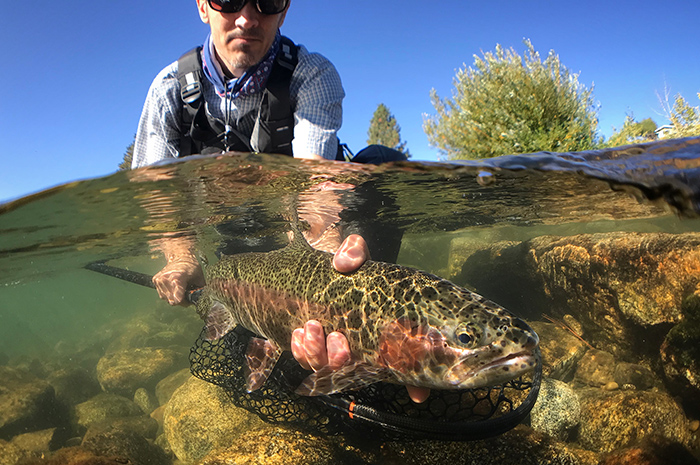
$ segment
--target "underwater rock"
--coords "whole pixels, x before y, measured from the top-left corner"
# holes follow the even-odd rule
[[[26,371],[40,379],[45,379],[49,371],[46,366],[47,360],[41,360],[35,357],[21,355],[11,360],[10,366],[16,369]]]
[[[657,435],[689,447],[692,439],[689,431],[688,422],[681,409],[675,401],[665,393],[652,391],[620,390],[609,392],[594,388],[586,388],[577,391],[581,407],[581,420],[579,430],[579,442],[583,447],[602,452],[608,452],[625,447],[634,446],[645,437]]]
[[[563,308],[570,307],[568,311],[579,318],[591,342],[617,355],[634,349],[634,344],[640,337],[638,328],[651,328],[660,324],[677,323],[680,319],[681,300],[687,288],[694,287],[700,279],[700,233],[678,234],[617,232],[601,234],[588,234],[565,237],[541,236],[528,241],[530,267],[542,280],[544,292]]]
[[[135,432],[147,439],[156,439],[158,430],[158,422],[149,416],[143,415],[140,416],[113,418],[93,423],[89,427],[86,433],[101,431],[114,431],[118,430]]]
[[[91,427],[87,432],[80,447],[92,452],[99,456],[113,456],[129,460],[129,462],[120,462],[136,465],[169,465],[170,461],[162,449],[148,441],[136,431],[121,427]]]
[[[150,415],[159,405],[158,401],[155,395],[148,390],[144,388],[138,388],[135,393],[133,400],[141,409],[146,415]]]
[[[597,350],[589,350],[582,358],[579,363],[575,375],[575,381],[591,386],[603,386],[615,381],[614,375],[616,366],[616,361],[614,356],[608,352]]]
[[[192,376],[189,368],[186,368],[171,374],[159,381],[155,388],[155,394],[158,401],[159,405],[165,405],[169,400],[174,392]]]
[[[641,390],[645,390],[659,384],[659,381],[654,373],[648,368],[642,365],[632,363],[620,362],[615,366],[614,373],[614,380],[619,386],[632,385],[637,389]]]
[[[700,409],[700,290],[685,300],[682,308],[684,319],[668,332],[660,349],[661,358],[665,375],[669,382],[669,389],[682,397],[684,401],[696,409]]]
[[[93,424],[107,420],[112,419],[128,417],[142,416],[143,412],[134,402],[127,398],[111,393],[101,393],[87,401],[76,405],[74,409],[74,423],[83,431]]]
[[[187,382],[177,389],[166,406],[164,414],[164,432],[172,450],[179,459],[186,462],[193,462],[201,459],[212,450],[227,446],[237,441],[238,436],[245,432],[260,429],[266,426],[258,417],[233,405],[224,389],[191,376]]]
[[[78,446],[61,449],[47,458],[34,458],[21,461],[21,465],[122,465],[129,464],[128,459],[124,457],[112,456],[100,456],[91,451],[82,448]],[[5,465],[5,464],[0,458],[0,465]],[[3,450],[0,445],[0,452]],[[12,465],[16,465],[14,462]]]
[[[570,433],[580,422],[580,404],[577,396],[567,383],[557,380],[544,377],[542,381],[538,398],[530,414],[531,418],[531,425],[534,430],[547,434],[559,440],[565,440],[569,437]]]
[[[32,456],[32,454],[12,443],[0,439],[0,465],[16,465],[25,461]]]
[[[16,434],[44,429],[55,426],[57,422],[56,414],[55,395],[53,387],[45,381],[39,379],[27,371],[0,365],[0,439],[8,439]]]
[[[531,315],[538,315],[551,305],[542,288],[541,280],[535,272],[528,259],[528,246],[526,242],[510,241],[498,241],[496,235],[496,240],[490,240],[456,237],[451,242],[449,265],[450,272],[449,279],[470,289],[474,289],[480,294],[494,301],[520,316],[527,319]]]
[[[182,367],[187,365],[187,358],[172,349],[145,348],[129,349],[107,354],[101,358],[97,365],[97,378],[104,391],[111,392],[131,397],[138,387],[143,387],[150,389],[155,387],[156,383],[168,374]]]
[[[651,436],[645,438],[636,446],[615,451],[606,456],[601,460],[600,465],[700,465],[700,461],[692,455],[688,449],[680,444],[658,436]]]
[[[349,447],[343,448],[337,438],[320,437],[303,433],[296,430],[275,427],[262,430],[244,433],[231,445],[213,450],[200,461],[198,465],[323,465],[377,463],[376,457],[371,454]]]
[[[55,391],[56,401],[61,404],[67,407],[71,407],[87,400],[101,392],[100,386],[95,376],[90,374],[87,370],[77,367],[58,369],[50,373],[47,378],[48,383],[52,385]]]
[[[570,332],[556,324],[538,321],[531,321],[530,325],[540,338],[540,348],[542,355],[543,371],[543,375],[550,378],[566,381],[570,379],[574,372],[577,364],[588,348],[584,343]]]
[[[21,449],[35,456],[39,456],[59,448],[68,438],[68,433],[66,429],[50,428],[49,429],[27,433],[16,436],[12,439],[11,443]]]
[[[596,453],[572,447],[523,425],[518,425],[516,428],[502,435],[489,439],[465,442],[418,441],[410,442],[393,442],[382,445],[382,459],[377,463],[393,465],[459,464],[506,465],[536,464],[541,465],[597,465],[599,460]]]
[[[172,331],[162,331],[147,338],[144,342],[144,346],[149,347],[159,347],[164,348],[174,346],[188,346],[191,342],[197,338],[197,334],[192,336],[179,333]]]

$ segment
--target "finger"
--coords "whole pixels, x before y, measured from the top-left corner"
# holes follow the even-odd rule
[[[351,359],[351,355],[348,340],[341,332],[331,332],[326,339],[327,352],[328,356],[328,364],[333,369],[338,369]]]
[[[425,401],[429,397],[430,393],[430,389],[412,386],[406,386],[409,396],[413,402],[417,403],[421,403]]]
[[[362,236],[354,234],[347,237],[340,246],[333,258],[333,265],[336,270],[342,273],[347,273],[356,271],[363,263],[369,259],[369,250],[366,242]]]
[[[170,304],[170,294],[169,290],[166,285],[166,282],[164,281],[162,273],[159,273],[154,276],[152,280],[154,284],[160,298],[169,302]]]
[[[306,354],[304,348],[304,328],[298,328],[293,331],[292,335],[291,346],[292,353],[294,357],[300,364],[304,369],[308,370],[312,369],[306,358]]]
[[[171,271],[171,272],[160,273],[153,277],[153,281],[159,294],[162,299],[167,300],[170,305],[178,305],[184,300],[185,292],[185,288],[182,284],[181,273],[176,273]]]
[[[304,327],[304,342],[303,346],[305,351],[306,359],[310,365],[314,370],[318,370],[327,365],[328,363],[328,359],[326,347],[326,339],[323,327],[317,320],[309,320]]]

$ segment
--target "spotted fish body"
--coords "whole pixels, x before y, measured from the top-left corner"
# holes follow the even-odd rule
[[[268,253],[250,253],[225,257],[207,270],[208,283],[197,305],[197,312],[205,319],[208,339],[218,339],[239,324],[265,339],[254,338],[248,348],[247,386],[249,390],[257,389],[264,383],[282,351],[291,349],[291,332],[312,319],[320,321],[326,332],[339,331],[347,337],[352,359],[339,369],[324,368],[309,376],[296,391],[303,395],[329,394],[360,388],[378,381],[383,381],[436,389],[462,389],[496,385],[518,377],[534,367],[538,336],[527,324],[493,302],[441,278],[411,268],[369,260],[355,273],[341,274],[332,267],[332,254],[313,250],[304,241],[296,241],[286,248]]]

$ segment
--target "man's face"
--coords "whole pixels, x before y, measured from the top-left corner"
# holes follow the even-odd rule
[[[277,31],[283,23],[288,9],[279,14],[273,15],[265,15],[259,12],[253,2],[247,2],[241,11],[234,13],[222,13],[211,9],[207,0],[197,0],[200,17],[203,22],[210,25],[213,44],[221,64],[225,71],[236,77],[242,76],[246,70],[260,61],[266,54],[273,42]]]

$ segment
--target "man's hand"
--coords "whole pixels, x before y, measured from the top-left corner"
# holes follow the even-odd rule
[[[291,343],[293,356],[304,368],[316,370],[328,365],[335,369],[339,368],[352,358],[347,338],[340,332],[332,332],[326,337],[321,323],[315,320],[311,320],[302,327],[293,330]],[[333,259],[333,265],[336,270],[342,273],[350,273],[359,269],[364,262],[369,259],[369,249],[364,239],[358,235],[350,235],[341,244]],[[430,393],[430,389],[406,386],[410,397],[415,403],[420,403],[426,400]]]
[[[205,286],[205,281],[200,264],[192,252],[194,245],[192,239],[180,237],[165,239],[154,245],[166,255],[167,265],[153,277],[153,282],[161,299],[165,300],[171,305],[189,304],[185,299],[187,289]]]
[[[171,305],[189,304],[185,298],[188,287],[203,287],[205,282],[202,270],[198,262],[187,257],[183,257],[170,262],[160,271],[153,278],[153,282],[161,299],[165,300]]]

